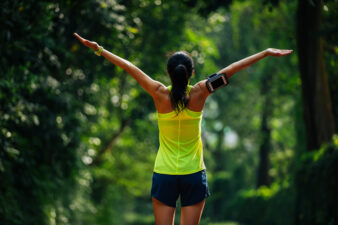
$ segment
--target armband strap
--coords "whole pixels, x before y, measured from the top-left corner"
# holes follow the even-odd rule
[[[209,92],[212,93],[216,91],[218,89],[227,85],[228,85],[229,82],[226,74],[224,73],[219,74],[215,73],[215,74],[210,75],[207,80],[206,85],[207,87]]]
[[[97,56],[101,56],[102,50],[103,52],[103,47],[101,46],[99,46],[99,50],[94,52]]]

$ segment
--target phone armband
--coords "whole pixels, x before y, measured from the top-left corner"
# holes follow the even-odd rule
[[[218,74],[216,73],[211,75],[210,75],[207,80],[206,85],[210,93],[212,93],[216,91],[218,89],[227,85],[228,85],[229,82],[227,77],[225,73]]]

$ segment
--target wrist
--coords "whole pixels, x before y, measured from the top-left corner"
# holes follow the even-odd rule
[[[98,46],[98,49],[94,52],[97,56],[101,56],[102,50],[103,52],[103,47],[102,46]]]
[[[265,49],[263,52],[264,57],[269,56],[269,52],[268,49]]]

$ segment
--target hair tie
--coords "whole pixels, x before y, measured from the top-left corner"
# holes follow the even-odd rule
[[[175,69],[176,69],[181,66],[183,67],[185,72],[186,78],[188,78],[188,72],[186,66],[184,64],[181,64],[177,65]]]

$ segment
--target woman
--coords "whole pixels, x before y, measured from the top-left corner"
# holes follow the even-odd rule
[[[188,54],[184,52],[177,52],[169,58],[167,66],[167,72],[171,79],[172,84],[168,87],[157,81],[152,79],[130,62],[104,49],[96,43],[87,40],[74,33],[75,36],[86,46],[94,50],[97,55],[101,55],[114,64],[127,71],[153,98],[158,115],[160,146],[155,162],[152,188],[151,192],[155,219],[157,225],[169,225],[174,224],[176,201],[180,195],[181,205],[181,225],[195,225],[199,223],[203,210],[206,198],[209,194],[203,158],[203,148],[201,138],[201,125],[202,111],[206,100],[210,93],[206,85],[207,79],[203,80],[192,86],[189,85],[190,78],[194,72],[192,60]],[[228,79],[236,72],[245,68],[267,56],[284,56],[292,53],[292,50],[282,50],[270,48],[234,63],[220,70],[218,74],[225,73]]]

